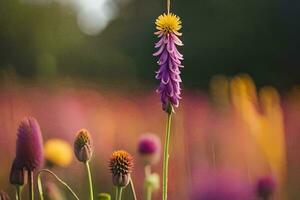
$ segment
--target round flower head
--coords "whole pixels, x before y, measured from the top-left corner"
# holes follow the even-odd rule
[[[160,69],[157,72],[156,79],[160,80],[160,84],[157,90],[161,97],[161,101],[163,110],[169,113],[172,111],[172,106],[177,107],[179,106],[179,103],[181,91],[180,83],[182,82],[180,75],[180,68],[184,66],[181,65],[181,60],[183,60],[183,55],[179,53],[176,46],[182,46],[183,44],[178,36],[182,36],[178,31],[182,28],[180,18],[171,13],[161,15],[157,18],[155,24],[158,31],[154,33],[161,39],[154,45],[157,50],[153,55],[155,56],[159,56],[158,64]]]
[[[276,187],[276,183],[273,177],[271,176],[264,176],[266,177],[262,177],[257,181],[256,190],[257,196],[263,199],[267,199],[266,200],[272,197],[275,191]]]
[[[12,185],[22,186],[26,184],[27,178],[27,171],[22,168],[18,168],[18,167],[15,160],[14,161],[11,168],[9,180]]]
[[[122,150],[118,150],[118,151],[113,152],[109,162],[109,167],[112,173],[113,183],[115,186],[119,187],[123,187],[127,186],[130,180],[130,173],[132,172],[133,166],[133,157],[127,152]]]
[[[156,163],[159,161],[161,152],[161,143],[160,139],[157,135],[149,133],[144,135],[139,139],[138,147],[138,151],[142,158],[146,166],[147,165],[151,165]]]
[[[0,191],[0,200],[10,200],[10,198],[6,192],[2,191]]]
[[[90,134],[86,129],[82,129],[78,131],[78,132],[74,142],[74,150],[76,158],[81,162],[87,162],[91,159],[93,152],[92,142]]]
[[[98,200],[111,200],[111,198],[110,194],[105,193],[101,193],[99,194],[98,195]]]
[[[52,140],[48,140],[45,144],[44,150],[45,158],[48,164],[53,165],[62,166],[60,167],[65,167],[69,165],[71,163],[73,155],[71,146],[70,145],[70,144],[63,140],[57,139],[50,139]]]
[[[32,171],[40,167],[43,163],[43,144],[41,132],[40,127],[36,119],[32,117],[28,117],[24,119],[23,119],[20,124],[18,130],[17,136],[16,153],[16,159],[15,159],[17,167],[20,169],[22,168],[26,168],[27,170]]]

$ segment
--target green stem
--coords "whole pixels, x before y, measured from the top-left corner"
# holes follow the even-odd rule
[[[22,191],[22,187],[24,186],[17,185],[16,188],[16,200],[21,200],[22,199],[21,195]]]
[[[146,165],[144,171],[145,169],[145,178],[147,178],[150,174],[151,176],[151,165]]]
[[[137,196],[135,190],[135,189],[132,178],[130,178],[130,183],[131,189],[134,199],[135,200],[137,200]]]
[[[118,196],[117,200],[122,200],[122,194],[123,188],[121,187],[117,187],[118,192]]]
[[[47,169],[44,169],[38,172],[38,189],[40,197],[40,200],[44,200],[43,196],[42,183],[41,179],[41,175],[43,172],[51,174],[56,180],[68,189],[76,200],[80,200],[79,199],[75,192],[61,179],[54,173],[51,171]]]
[[[167,0],[167,12],[169,15],[170,11],[170,0]]]
[[[28,175],[29,189],[29,198],[30,200],[34,200],[34,186],[33,175],[33,171],[28,171]]]
[[[151,200],[152,198],[152,188],[149,186],[147,186],[146,191],[146,200]]]
[[[168,112],[168,114],[166,126],[166,136],[164,146],[164,152],[163,169],[163,200],[167,200],[167,196],[168,182],[168,170],[169,156],[169,152],[170,134],[171,126],[172,112]]]
[[[115,200],[118,200],[119,198],[119,187],[116,187]]]
[[[86,165],[88,176],[89,184],[90,196],[90,200],[93,200],[93,186],[91,172],[88,160],[86,163]]]

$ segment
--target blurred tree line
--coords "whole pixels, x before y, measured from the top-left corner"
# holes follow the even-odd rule
[[[75,13],[70,7],[62,6],[54,0],[45,4],[34,3],[36,4],[24,3],[25,0],[0,0],[0,70],[5,71],[14,71],[19,76],[25,79],[36,80],[54,80],[67,77],[108,84],[114,86],[135,86],[139,88],[152,88],[155,83],[154,72],[157,68],[155,59],[152,55],[156,39],[153,34],[155,30],[154,21],[157,16],[165,11],[166,3],[161,0],[131,0],[121,6],[118,15],[103,32],[95,36],[89,36],[81,32],[77,25]],[[183,19],[183,39],[185,46],[181,49],[185,57],[183,75],[184,87],[207,89],[210,77],[216,74],[233,75],[239,73],[249,73],[259,85],[266,84],[271,84],[281,89],[288,88],[292,85],[300,82],[300,55],[299,51],[300,43],[300,24],[298,20],[300,16],[300,0],[253,0],[249,1],[233,0],[226,1],[222,0],[173,0],[171,9]]]

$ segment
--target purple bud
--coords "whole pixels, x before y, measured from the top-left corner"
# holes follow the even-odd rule
[[[43,142],[40,127],[36,119],[32,117],[28,117],[24,119],[23,119],[20,124],[18,130],[17,136],[16,155],[16,165],[20,170],[20,168],[24,168],[29,171],[32,171],[42,166],[44,158],[43,153]]]
[[[144,134],[139,140],[138,145],[138,151],[144,161],[146,165],[149,165],[157,163],[159,161],[161,153],[161,143],[160,139],[157,135],[149,133],[146,133],[148,134]]]
[[[266,176],[258,179],[256,187],[256,191],[259,198],[260,197],[264,199],[268,199],[274,194],[276,187],[276,182],[272,176]]]
[[[21,169],[16,165],[16,161],[14,160],[12,167],[11,166],[10,176],[9,180],[12,185],[16,185],[21,186],[25,185],[27,180],[27,171],[22,168]]]

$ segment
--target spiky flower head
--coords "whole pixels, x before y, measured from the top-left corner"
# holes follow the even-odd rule
[[[112,173],[113,183],[115,186],[120,187],[124,187],[129,184],[130,178],[130,173],[132,172],[133,166],[133,157],[127,152],[123,150],[117,150],[119,151],[114,151],[109,161],[109,167]]]
[[[111,195],[107,193],[99,193],[98,196],[98,200],[111,200]]]
[[[74,150],[76,158],[81,162],[87,162],[91,159],[93,152],[92,140],[89,132],[85,129],[82,129],[78,131],[78,132],[74,142]]]
[[[71,162],[73,157],[73,154],[71,146],[69,143],[63,140],[59,139],[49,139],[45,144],[44,150],[45,158],[48,164],[51,165],[55,165],[59,166],[64,167],[68,166]]]
[[[37,120],[35,118],[31,117],[27,117],[22,120],[19,126],[17,136],[16,153],[16,157],[15,161],[17,166],[19,169],[24,168],[29,171],[32,171],[40,167],[43,163],[44,156],[43,155],[43,143],[42,136],[39,124]]]
[[[144,134],[139,140],[138,145],[138,151],[146,166],[147,165],[152,165],[158,162],[160,158],[161,152],[161,143],[160,139],[157,135],[150,133],[146,133],[148,134]]]
[[[257,196],[263,199],[270,199],[273,195],[275,191],[276,187],[276,183],[273,177],[271,176],[265,176],[260,178],[259,178],[257,182],[256,188]]]
[[[15,159],[14,161],[11,168],[9,180],[12,185],[21,186],[25,185],[27,181],[27,171],[22,168],[18,168],[16,161]]]
[[[165,14],[160,15],[156,20],[155,25],[156,23],[156,28],[157,30],[162,32],[166,34],[169,33],[175,33],[176,35],[180,35],[182,34],[178,32],[182,27],[181,23],[182,23],[179,17],[174,14],[171,13],[167,14],[163,13]]]
[[[159,56],[158,64],[160,69],[156,73],[156,79],[160,80],[160,84],[157,90],[161,97],[161,101],[163,110],[169,113],[172,112],[172,107],[179,107],[179,101],[181,98],[181,89],[180,84],[182,81],[180,75],[180,68],[184,67],[180,64],[183,59],[183,55],[178,51],[176,45],[181,46],[183,45],[182,41],[177,37],[182,35],[179,31],[182,27],[181,22],[179,17],[171,13],[159,15],[155,23],[158,31],[154,34],[158,36],[159,40],[155,45],[155,48],[158,50],[152,55]]]

